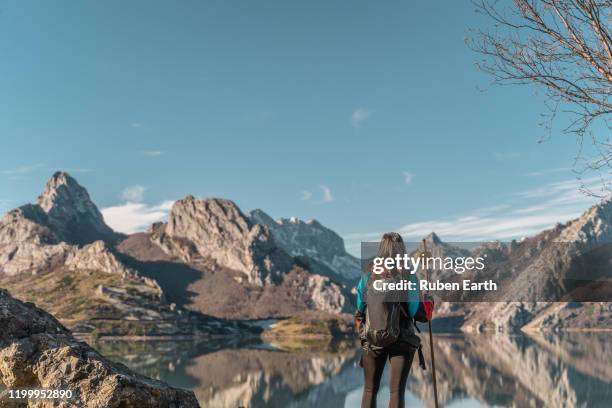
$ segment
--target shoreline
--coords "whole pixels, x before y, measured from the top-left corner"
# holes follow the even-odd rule
[[[128,335],[124,336],[120,335],[106,335],[96,336],[96,342],[115,341],[156,342],[174,341],[185,342],[208,340],[212,341],[238,337],[242,340],[253,340],[257,339],[263,341],[286,339],[321,340],[332,339],[336,340],[351,339],[351,335],[345,334],[335,336],[331,334],[315,333],[276,333],[266,330],[259,334],[255,334],[247,332],[241,332],[224,335],[168,335],[150,336]],[[550,331],[532,330],[522,330],[516,333],[505,333],[513,335],[553,334],[574,333],[603,333],[612,332],[612,328],[568,328],[561,330]],[[491,331],[467,332],[459,330],[453,331],[434,331],[436,335],[449,336],[456,336],[480,334],[483,335],[496,335],[497,331]],[[88,333],[72,333],[77,340],[82,341],[89,342],[94,336]]]

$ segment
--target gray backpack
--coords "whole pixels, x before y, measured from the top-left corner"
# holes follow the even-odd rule
[[[401,333],[400,322],[400,316],[402,312],[400,303],[396,301],[390,301],[384,294],[376,293],[371,287],[368,291],[366,313],[363,334],[371,348],[384,348],[396,342],[399,338]]]

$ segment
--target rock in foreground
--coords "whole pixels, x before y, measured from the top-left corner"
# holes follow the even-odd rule
[[[109,361],[86,344],[78,341],[52,316],[31,304],[21,302],[13,298],[4,290],[0,290],[0,393],[0,406],[59,407],[199,407],[193,392],[170,387],[164,383],[136,374],[123,365]],[[9,400],[6,389],[55,389],[70,390],[74,393],[71,400]]]

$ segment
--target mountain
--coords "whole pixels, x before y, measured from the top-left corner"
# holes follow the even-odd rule
[[[189,313],[168,301],[163,289],[155,279],[144,276],[121,260],[113,245],[123,236],[112,231],[105,223],[101,214],[85,189],[66,173],[58,172],[49,180],[43,193],[34,204],[27,204],[7,213],[0,222],[0,285],[22,300],[34,302],[51,312],[75,333],[98,336],[225,335],[249,329],[238,323],[228,322],[198,313]]]
[[[440,238],[435,232],[432,232],[422,239],[425,241],[425,249],[422,240],[419,244],[416,250],[411,253],[412,256],[421,255],[416,252],[426,249],[429,256],[436,258],[444,259],[448,257],[453,258],[466,257],[471,255],[469,250],[444,242]],[[442,268],[436,264],[429,267],[431,279],[435,279],[446,280],[454,277],[454,272],[451,270],[440,269]]]
[[[70,400],[71,406],[119,406],[143,407],[148,406],[187,407],[199,407],[198,403],[193,392],[170,387],[165,383],[137,374],[121,364],[111,362],[86,344],[78,341],[54,317],[32,305],[21,302],[13,298],[4,290],[0,289],[0,382],[0,406],[25,406],[24,401],[16,402],[8,401],[6,389],[42,389],[71,390],[74,397]],[[44,407],[67,406],[57,400],[36,400],[35,406]],[[34,406],[32,400],[27,406]]]
[[[238,323],[220,324],[221,320],[210,317],[242,319],[288,316],[303,310],[319,310],[336,314],[345,309],[347,295],[335,273],[326,269],[324,275],[310,266],[317,262],[291,256],[275,239],[267,226],[254,222],[231,201],[222,199],[199,199],[189,196],[173,204],[167,223],[155,223],[147,233],[122,236],[109,228],[85,189],[66,173],[58,171],[47,183],[45,190],[35,203],[22,206],[6,214],[0,222],[0,284],[24,300],[34,300],[55,314],[74,330],[116,335],[135,334],[190,334],[209,331],[218,335],[238,329]]]
[[[78,184],[76,180],[65,172],[56,172],[47,183],[45,190],[38,198],[34,206],[39,207],[46,219],[38,221],[49,227],[60,241],[72,244],[85,244],[100,240],[108,242],[114,242],[121,238],[121,234],[117,234],[104,222],[102,214],[91,200],[87,190]]]
[[[260,209],[247,215],[232,201],[218,198],[198,199],[188,196],[173,205],[167,222],[153,224],[147,232],[123,236],[112,231],[106,224],[86,190],[66,173],[58,172],[48,182],[44,192],[35,203],[22,206],[6,214],[0,222],[0,287],[5,287],[24,300],[35,301],[59,317],[73,330],[106,334],[226,334],[246,329],[238,323],[222,319],[258,319],[289,316],[309,309],[337,313],[349,310],[349,289],[358,275],[359,261],[346,252],[342,238],[316,221],[302,221],[295,218],[274,220]],[[465,330],[537,328],[556,329],[567,327],[588,328],[610,323],[610,308],[606,302],[590,309],[576,301],[587,295],[605,297],[606,286],[597,281],[610,276],[607,267],[612,261],[608,245],[612,240],[612,200],[606,200],[591,208],[575,220],[522,240],[509,243],[489,242],[472,251],[445,243],[434,233],[426,237],[427,249],[436,256],[463,257],[469,255],[487,257],[487,271],[439,278],[481,280],[493,277],[502,289],[496,294],[479,293],[463,298],[477,303],[454,302],[438,305],[438,314],[448,317]],[[556,307],[552,300],[568,301],[567,307]],[[590,274],[588,282],[582,274],[586,269]]]
[[[77,256],[80,247],[99,240],[111,245],[123,237],[105,224],[101,213],[91,200],[87,191],[65,172],[56,172],[48,182],[44,191],[33,204],[26,204],[7,213],[0,222],[0,274],[14,275],[20,273],[34,274],[47,272],[63,264],[67,258]]]
[[[302,259],[316,272],[329,275],[353,283],[360,278],[360,260],[346,252],[343,239],[336,233],[315,220],[303,221],[295,217],[275,220],[259,208],[248,213],[253,223],[264,225],[268,228],[277,245],[291,255]]]
[[[267,226],[256,222],[241,211],[233,201],[217,198],[199,199],[189,196],[176,202],[171,209],[167,223],[155,223],[147,233],[133,234],[116,247],[124,257],[124,262],[146,275],[156,279],[167,292],[170,300],[191,310],[223,318],[246,319],[288,316],[303,310],[319,310],[337,314],[345,309],[347,295],[340,284],[328,274],[322,274],[311,268],[309,263],[288,253]],[[180,276],[171,272],[171,268],[180,265],[189,271]]]
[[[609,266],[612,262],[612,200],[604,200],[589,209],[578,218],[565,224],[559,224],[532,237],[508,243],[495,242],[487,243],[473,251],[472,257],[486,256],[486,269],[480,272],[474,271],[455,276],[455,280],[470,279],[477,282],[492,279],[498,284],[498,291],[467,294],[464,299],[469,302],[440,305],[439,317],[460,316],[463,330],[470,331],[495,330],[519,330],[612,329],[612,303],[595,301],[610,299],[610,271]]]
[[[167,222],[154,227],[152,238],[165,252],[176,256],[188,263],[196,263],[204,259],[212,259],[219,265],[245,273],[247,282],[259,285],[277,280],[291,268],[293,260],[287,253],[279,249],[268,230],[261,225],[252,223],[232,201],[217,198],[207,199],[195,199],[192,195],[174,203]]]
[[[438,235],[433,231],[424,238],[426,246],[427,251],[434,257],[442,257],[440,258],[449,257],[453,258],[469,256],[471,251],[442,241]],[[423,249],[423,245],[422,242],[419,246],[420,249]]]

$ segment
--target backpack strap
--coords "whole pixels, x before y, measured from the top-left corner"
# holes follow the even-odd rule
[[[418,333],[421,333],[421,331],[417,324],[416,320],[413,320],[414,326]]]
[[[417,349],[420,368],[424,370],[426,369],[425,361],[422,349],[422,345],[419,345],[418,349]]]
[[[425,370],[426,368],[425,361],[422,349],[422,345],[420,343],[417,350],[418,354],[419,364],[421,368],[421,369]],[[413,320],[415,329],[416,329],[418,333],[422,333],[416,322],[416,320]]]

